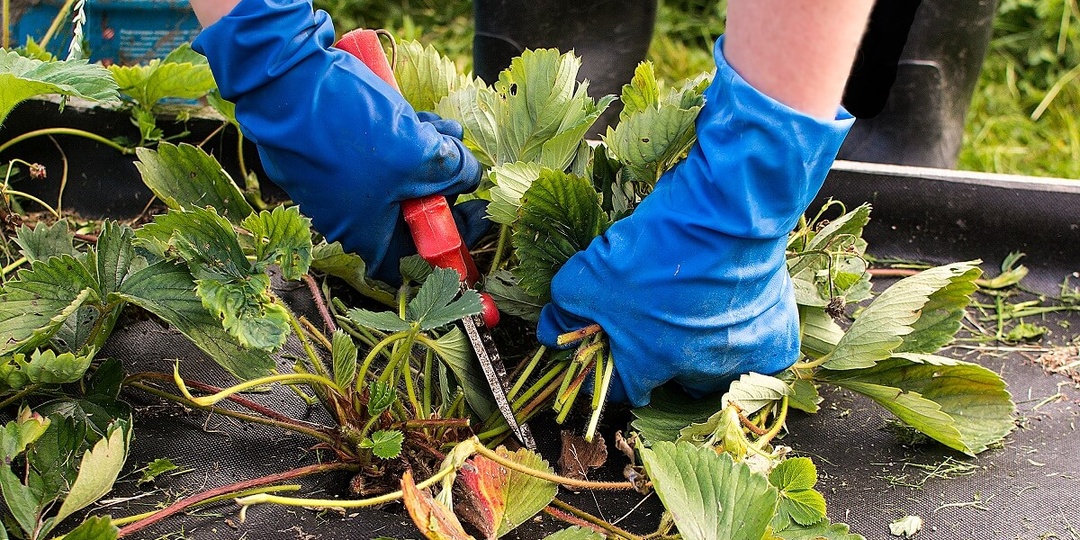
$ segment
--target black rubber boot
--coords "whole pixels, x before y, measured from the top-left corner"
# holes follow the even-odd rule
[[[844,104],[858,119],[839,153],[839,159],[942,168],[955,168],[964,133],[966,113],[976,86],[992,32],[992,23],[996,10],[996,0],[921,0],[888,0],[878,0],[845,92]]]
[[[500,72],[510,65],[511,60],[527,49],[554,48],[564,52],[574,51],[583,61],[579,79],[589,79],[589,95],[596,98],[609,94],[619,95],[623,85],[629,83],[638,64],[645,59],[652,36],[657,8],[657,0],[474,0],[475,32],[473,57],[475,74],[490,84],[497,80]],[[617,101],[597,123],[594,132],[616,119],[619,107]]]

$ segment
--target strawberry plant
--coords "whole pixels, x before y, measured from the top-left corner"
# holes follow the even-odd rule
[[[829,522],[814,463],[777,444],[791,409],[815,414],[820,406],[819,386],[831,385],[869,396],[913,428],[954,450],[975,455],[1001,440],[1012,430],[1013,404],[1000,377],[983,367],[934,354],[955,336],[980,273],[975,261],[944,265],[904,279],[874,296],[862,236],[871,208],[832,204],[791,232],[787,257],[802,320],[802,360],[779,375],[745,374],[723,394],[693,401],[670,388],[657,391],[650,406],[634,410],[630,441],[622,446],[632,461],[627,482],[593,482],[559,475],[535,452],[498,447],[509,433],[457,321],[482,311],[476,291],[460,292],[456,273],[410,257],[401,262],[403,285],[393,288],[366,278],[364,260],[322,240],[295,206],[258,207],[199,146],[161,141],[150,122],[169,71],[200,72],[201,61],[185,49],[154,65],[109,72],[83,65],[8,56],[10,82],[26,96],[60,92],[112,100],[118,88],[130,96],[142,134],[137,165],[144,182],[168,209],[140,227],[105,220],[92,236],[71,231],[66,220],[19,227],[12,232],[20,270],[0,288],[0,398],[5,406],[25,406],[3,432],[6,463],[0,470],[7,529],[26,538],[47,538],[55,525],[107,492],[122,465],[132,430],[129,410],[117,397],[123,388],[308,436],[326,458],[319,463],[199,493],[149,515],[89,518],[67,538],[126,537],[181,511],[229,495],[245,508],[262,503],[360,509],[398,499],[428,538],[501,537],[541,512],[576,525],[549,538],[642,537],[561,502],[558,485],[581,489],[653,489],[669,512],[656,534],[696,538],[857,538],[845,525]],[[579,59],[553,50],[530,51],[518,58],[491,87],[461,74],[433,48],[407,42],[398,48],[397,79],[411,104],[463,123],[466,143],[487,167],[487,179],[471,197],[487,199],[489,217],[499,228],[487,244],[485,289],[510,316],[535,321],[559,266],[614,222],[631,214],[662,174],[680,161],[694,141],[694,121],[704,102],[705,75],[671,88],[661,85],[646,62],[623,91],[621,121],[595,142],[584,136],[615,97],[589,98],[587,84],[576,82]],[[585,439],[593,439],[614,365],[601,328],[565,337],[581,343],[570,353],[530,346],[507,396],[522,422],[551,409],[560,423],[569,420],[587,380],[594,384]],[[121,371],[118,361],[96,357],[126,311],[143,310],[179,331],[239,381],[226,389],[183,376],[184,358],[172,374]],[[331,425],[311,425],[249,401],[243,392],[288,383],[300,398],[327,410]],[[334,470],[350,471],[353,499],[288,497],[267,490],[266,485]],[[275,280],[305,284],[321,314],[317,325],[295,311],[276,293]],[[288,366],[280,353],[290,339],[304,349]],[[826,223],[824,215],[837,208],[841,215]],[[205,94],[207,84],[179,97]],[[346,283],[351,291],[333,290],[329,284]],[[319,287],[321,275],[340,279]]]

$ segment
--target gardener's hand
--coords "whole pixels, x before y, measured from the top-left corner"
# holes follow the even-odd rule
[[[695,395],[721,389],[738,375],[752,371],[772,375],[795,362],[799,349],[799,320],[785,258],[786,237],[817,192],[851,123],[849,116],[825,122],[797,112],[751,88],[723,59],[721,39],[715,49],[718,69],[697,122],[698,141],[685,161],[661,178],[654,191],[626,218],[615,223],[585,251],[577,254],[558,272],[551,287],[553,300],[542,312],[537,334],[543,343],[554,346],[557,335],[598,322],[609,336],[616,367],[609,398],[639,406],[649,403],[651,390],[673,379]]]
[[[400,213],[400,201],[433,194],[453,195],[474,190],[480,179],[480,165],[461,142],[461,127],[431,114],[419,117],[401,96],[349,53],[332,48],[336,34],[326,13],[313,11],[310,0],[242,0],[226,15],[204,30],[194,43],[194,48],[207,56],[223,97],[236,102],[236,115],[245,135],[257,144],[264,169],[271,179],[286,191],[328,241],[340,241],[345,249],[360,254],[367,264],[369,275],[392,283],[399,280],[398,259],[416,251]],[[456,207],[465,225],[485,226],[482,209],[475,204]],[[462,232],[466,240],[477,236],[475,228]]]

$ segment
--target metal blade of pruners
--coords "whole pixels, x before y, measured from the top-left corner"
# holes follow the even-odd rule
[[[402,201],[402,209],[405,220],[420,256],[435,267],[456,269],[460,277],[462,291],[472,287],[478,281],[479,275],[472,257],[462,239],[446,198],[440,194]],[[490,333],[490,328],[498,322],[498,311],[490,296],[481,293],[484,301],[484,314],[463,318],[463,326],[496,402],[498,409],[517,439],[527,448],[535,450],[535,442],[527,425],[517,421],[507,395],[507,378],[505,369]],[[345,34],[335,46],[357,57],[378,76],[394,88],[398,87],[376,30],[359,29]]]

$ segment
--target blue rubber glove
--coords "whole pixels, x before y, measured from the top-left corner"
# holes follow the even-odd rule
[[[400,201],[433,194],[454,195],[474,190],[480,181],[480,165],[461,142],[461,127],[433,115],[418,116],[401,95],[350,54],[332,48],[336,33],[326,12],[314,12],[310,0],[243,0],[225,17],[203,30],[192,46],[207,57],[223,97],[236,103],[236,115],[244,135],[256,143],[266,174],[287,193],[329,242],[340,241],[345,250],[357,253],[366,261],[369,275],[390,283],[400,282],[399,258],[416,252],[400,211]],[[465,226],[487,227],[479,203],[455,206]],[[474,229],[462,232],[467,241],[479,236]]]
[[[692,394],[699,395],[723,389],[743,372],[773,374],[790,366],[799,355],[799,323],[793,288],[785,263],[786,238],[819,189],[853,120],[843,110],[835,121],[824,121],[805,116],[751,88],[725,61],[720,38],[713,53],[718,68],[696,125],[698,138],[687,159],[663,176],[631,216],[619,221],[566,263],[552,282],[552,303],[544,307],[538,327],[539,341],[554,347],[557,335],[598,322],[609,336],[616,369],[608,399],[646,406],[653,389],[673,379]]]

